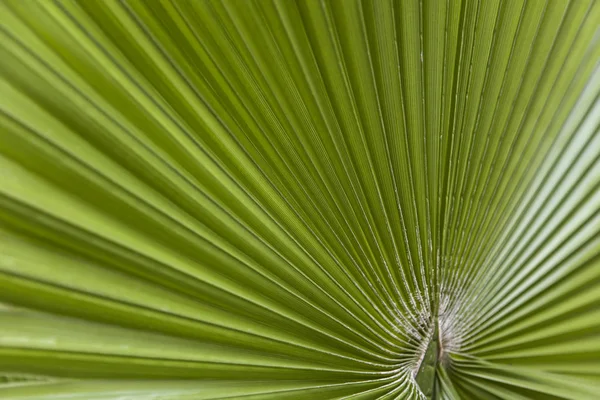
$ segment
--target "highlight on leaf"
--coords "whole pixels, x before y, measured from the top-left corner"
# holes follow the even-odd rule
[[[5,399],[520,399],[598,400],[600,385],[600,1],[297,0],[0,0],[0,398]]]

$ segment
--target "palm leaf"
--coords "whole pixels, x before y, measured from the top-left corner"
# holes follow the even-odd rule
[[[207,399],[225,398],[290,399],[596,399],[600,390],[600,1],[504,1],[204,0],[2,0],[0,4],[0,395],[4,399],[110,399],[114,398]]]

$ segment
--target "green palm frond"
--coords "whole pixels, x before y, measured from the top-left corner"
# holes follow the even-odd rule
[[[0,0],[0,399],[188,399],[599,399],[600,393],[600,2],[596,0],[364,0]]]

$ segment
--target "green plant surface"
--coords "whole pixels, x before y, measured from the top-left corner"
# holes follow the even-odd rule
[[[597,400],[600,394],[600,0],[0,0],[0,399],[396,399],[439,400],[552,399]]]

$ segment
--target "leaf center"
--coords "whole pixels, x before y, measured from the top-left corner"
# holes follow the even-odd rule
[[[415,380],[420,390],[427,399],[434,399],[434,391],[436,375],[436,369],[440,358],[441,348],[438,329],[438,324],[436,323],[428,340],[428,343],[424,353],[417,367],[417,371],[415,376]]]

